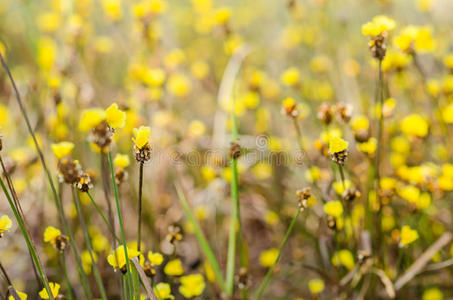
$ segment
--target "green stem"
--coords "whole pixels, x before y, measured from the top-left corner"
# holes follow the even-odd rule
[[[74,296],[73,291],[69,278],[67,270],[65,254],[64,251],[60,251],[60,261],[61,265],[64,275],[67,287],[67,290],[68,296],[70,300],[74,300],[75,299]]]
[[[32,257],[35,265],[37,269],[41,280],[46,290],[49,295],[51,300],[54,300],[48,281],[47,277],[44,272],[42,265],[37,254],[37,252],[32,243],[31,238],[28,234],[23,221],[20,217],[19,213],[17,209],[14,205],[13,201],[2,179],[0,177],[0,184],[7,199],[12,209],[22,234],[24,236],[27,246]]]
[[[263,293],[266,287],[270,281],[275,267],[279,261],[283,250],[296,223],[298,217],[301,211],[301,208],[298,208],[296,215],[293,218],[290,224],[283,240],[278,250],[278,254],[277,258],[270,268],[269,269],[265,277],[258,290],[257,296],[256,296],[255,300],[257,300],[261,299]]]
[[[79,197],[75,188],[72,188],[72,191],[75,204],[80,223],[81,225],[84,238],[91,260],[94,274],[96,282],[98,286],[101,297],[103,300],[107,300],[106,294],[100,274],[99,270],[94,257],[93,252],[91,241],[88,232],[83,213],[81,206]]]
[[[213,269],[214,273],[219,284],[223,291],[225,288],[225,284],[223,276],[216,258],[205,237],[189,206],[181,187],[177,184],[175,184],[176,189],[178,197],[190,223],[191,223],[194,228],[194,231],[203,252],[206,258]]]
[[[120,206],[118,193],[117,186],[115,179],[115,176],[111,154],[112,153],[108,152],[108,161],[110,168],[111,176],[113,187],[115,199],[121,232],[122,243],[124,248],[126,260],[127,276],[128,281],[129,285],[129,290],[130,298],[133,299],[133,288],[130,263],[128,256],[127,246],[125,233]]]
[[[226,291],[228,295],[232,295],[234,290],[235,260],[236,262],[236,235],[238,231],[238,244],[242,249],[242,240],[241,231],[239,195],[238,186],[238,177],[237,158],[232,157],[230,162],[232,174],[231,187],[231,197],[232,201],[231,206],[231,215],[228,246],[226,278]],[[232,117],[233,121],[232,136],[232,141],[235,142],[238,140],[238,132],[237,121],[234,109],[233,110]],[[233,108],[234,106],[234,97],[233,99]],[[242,264],[242,257],[240,261]]]
[[[108,229],[117,241],[119,242],[120,240],[116,235],[114,232],[112,227],[102,212],[102,211],[95,201],[94,200],[89,192],[89,191],[85,194],[87,194],[89,198],[92,203],[103,220],[106,225]]]

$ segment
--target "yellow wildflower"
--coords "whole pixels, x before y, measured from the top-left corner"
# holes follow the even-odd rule
[[[160,282],[154,288],[155,295],[156,295],[159,300],[171,299],[175,299],[174,298],[171,294],[171,288],[169,284],[168,283]]]
[[[116,129],[124,127],[126,122],[126,113],[120,110],[118,107],[117,103],[113,103],[106,109],[105,114],[106,121],[111,128]]]
[[[129,166],[130,162],[129,156],[125,154],[123,154],[117,153],[114,159],[114,165],[118,167],[123,169]]]
[[[0,219],[0,237],[2,236],[5,231],[9,231],[10,230],[12,226],[12,222],[8,215],[3,215]]]
[[[60,284],[51,282],[49,284],[51,292],[54,298],[56,299],[59,293],[60,288]],[[43,288],[39,293],[39,295],[41,298],[42,299],[50,299],[47,291],[46,288]]]
[[[125,252],[126,252],[123,245],[121,245],[114,251],[113,251],[108,255],[107,260],[110,265],[114,268],[119,267],[120,269],[124,267],[126,264],[126,256]],[[131,259],[135,257],[139,256],[140,253],[132,248],[127,248],[128,259]]]
[[[328,215],[335,217],[338,217],[342,215],[343,213],[343,206],[341,202],[336,200],[335,201],[331,201],[324,204],[324,212]]]
[[[165,265],[164,269],[164,273],[169,276],[179,276],[183,274],[184,272],[184,268],[183,270],[182,264],[180,259],[175,259],[170,261]]]
[[[64,141],[59,143],[53,144],[52,143],[51,148],[55,156],[59,159],[64,158],[62,157],[70,156],[74,147],[74,144],[70,142]]]
[[[264,267],[271,267],[276,261],[278,257],[279,252],[278,249],[274,248],[270,248],[272,249],[265,250],[261,253],[259,258],[260,264]]]
[[[172,75],[171,75],[168,80],[167,87],[170,93],[177,97],[183,98],[183,97],[187,96],[191,89],[191,82],[184,74],[176,73]]]
[[[223,8],[220,8],[215,11],[214,18],[216,24],[221,25],[225,24],[230,18],[231,16],[231,11],[230,9],[226,7],[221,7]]]
[[[401,131],[405,134],[409,136],[414,136],[422,138],[426,136],[428,133],[429,126],[427,120],[419,115],[417,114],[411,114],[403,119],[401,122]]]
[[[443,294],[438,288],[433,287],[428,289],[423,292],[422,300],[442,300],[444,299]]]
[[[309,289],[312,294],[317,294],[321,293],[324,289],[325,285],[324,281],[322,279],[316,278],[318,279],[313,279],[309,280],[308,285]]]
[[[190,298],[198,296],[202,294],[205,288],[205,282],[204,277],[200,274],[193,274],[189,275],[180,277],[181,285],[179,288],[179,292],[186,298]]]
[[[298,83],[300,76],[299,70],[297,68],[293,67],[291,67],[284,71],[281,76],[281,80],[283,84],[288,86],[292,86]]]
[[[419,238],[419,234],[418,233],[415,229],[411,229],[410,226],[405,225],[405,226],[402,227],[400,235],[400,246],[405,246],[413,242]]]
[[[354,257],[350,250],[344,249],[339,251],[335,252],[332,258],[332,264],[336,266],[342,265],[348,269],[348,270],[352,270],[355,266]]]
[[[19,296],[20,300],[27,300],[27,296],[28,298],[27,294],[24,293],[16,290],[17,295]],[[8,300],[15,300],[13,296],[9,296]]]
[[[58,229],[52,226],[48,226],[44,232],[44,242],[50,242],[53,244],[57,243],[56,242],[57,237],[61,235],[61,231]]]
[[[338,137],[334,137],[329,140],[329,152],[332,154],[338,153],[347,150],[348,146],[348,142]]]
[[[151,263],[153,265],[157,266],[161,265],[164,259],[162,254],[155,252],[149,251],[148,254],[148,259]]]
[[[134,136],[132,140],[139,149],[145,148],[144,147],[149,144],[149,137],[151,132],[151,128],[147,126],[141,126],[138,128],[134,128],[133,130],[133,134]]]
[[[87,109],[83,111],[80,120],[79,125],[79,129],[84,132],[89,130],[95,127],[101,123],[105,118],[105,111],[99,108],[90,108],[92,109]]]
[[[366,24],[362,25],[362,34],[373,37],[384,34],[384,33],[392,30],[395,28],[396,24],[394,20],[384,15],[380,15],[374,17],[371,22],[367,22]]]

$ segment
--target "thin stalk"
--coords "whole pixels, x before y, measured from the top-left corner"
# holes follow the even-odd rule
[[[127,289],[128,282],[126,277],[128,276],[124,275],[122,277],[123,281],[122,279],[123,293],[123,299],[128,300],[126,299],[130,299],[130,295],[128,293],[128,287]]]
[[[257,300],[261,299],[263,293],[266,287],[270,281],[275,267],[279,261],[283,250],[295,225],[298,217],[302,209],[299,207],[296,214],[293,218],[290,224],[283,240],[278,250],[278,254],[277,258],[270,268],[269,269],[265,277],[258,290],[257,296],[256,296],[255,300]]]
[[[80,202],[79,196],[74,188],[72,188],[73,198],[75,203],[76,209],[78,215],[84,238],[86,246],[88,249],[92,264],[94,276],[99,289],[99,291],[103,300],[107,300],[106,294],[100,274],[97,264],[94,257],[93,252],[91,241],[88,232]]]
[[[32,236],[30,232],[29,227],[26,221],[25,215],[24,215],[22,207],[18,197],[12,181],[7,171],[5,166],[1,154],[0,157],[0,162],[3,173],[7,183],[8,187],[17,209],[24,223],[26,230],[30,237]],[[41,289],[41,284],[39,276],[37,272],[36,267],[33,261],[33,259],[30,253],[29,254],[29,258],[30,256],[31,263],[35,277],[37,283],[39,288]]]
[[[135,266],[133,265],[131,268],[133,281],[134,283],[133,287],[133,291],[134,299],[139,300],[140,298],[140,281],[139,277],[138,272]]]
[[[7,74],[12,86],[21,112],[26,124],[28,130],[32,138],[37,152],[42,166],[45,172],[48,182],[49,182],[54,199],[55,205],[57,209],[59,214],[66,234],[69,238],[70,245],[74,253],[79,273],[79,276],[87,299],[93,299],[92,295],[88,285],[88,280],[82,269],[81,261],[76,248],[75,245],[70,228],[65,217],[64,211],[61,203],[61,199],[59,198],[50,172],[48,168],[42,151],[39,145],[33,129],[31,125],[30,121],[21,97],[15,82],[10,71],[10,70],[3,57],[0,52],[0,58],[2,65],[4,69]]]
[[[95,207],[99,215],[100,215],[107,227],[107,228],[117,241],[120,242],[120,240],[116,235],[112,227],[102,212],[102,211],[92,197],[92,196],[88,190],[86,194],[87,194],[94,207]]]
[[[226,291],[228,295],[232,295],[234,290],[234,277],[235,273],[236,251],[236,239],[237,237],[240,250],[242,252],[242,234],[240,218],[240,212],[238,180],[237,158],[232,157],[230,162],[232,174],[232,178],[230,187],[231,191],[231,197],[232,201],[231,206],[231,218],[229,231],[229,235],[227,259],[226,282]],[[233,108],[232,116],[233,121],[232,136],[232,141],[237,143],[238,137],[237,121],[234,109]],[[243,263],[242,253],[240,255],[240,263]],[[234,97],[233,99],[233,106],[234,108]]]
[[[113,248],[116,249],[117,243],[116,245],[115,234],[116,230],[115,226],[115,222],[113,214],[113,211],[109,195],[109,183],[108,168],[106,164],[106,156],[104,152],[102,152],[100,157],[101,161],[101,170],[103,185],[104,196],[107,204],[108,210],[108,212],[109,222],[112,229],[111,231],[112,235],[111,237],[112,239]]]
[[[123,224],[122,216],[121,212],[119,199],[117,187],[115,179],[115,176],[111,154],[112,153],[108,152],[108,162],[110,166],[111,177],[112,181],[117,211],[121,233],[122,243],[124,248],[126,260],[127,275],[129,286],[129,293],[132,300],[133,298],[133,287],[132,280],[130,263],[128,257],[127,245],[126,240],[125,232]]]
[[[345,177],[343,167],[342,165],[338,164],[339,171],[342,183],[343,189],[346,190]]]
[[[144,164],[142,160],[140,163],[139,172],[139,187],[138,206],[138,234],[137,251],[141,252],[140,251],[141,245],[141,233],[142,213],[142,198],[143,178],[143,168]]]
[[[64,251],[60,251],[60,255],[59,255],[61,267],[63,272],[67,287],[68,298],[71,300],[72,300],[76,299],[74,297],[73,291],[69,278],[67,270],[65,254]]]
[[[379,105],[380,109],[378,125],[378,146],[376,154],[374,171],[375,169],[375,182],[376,198],[379,205],[377,214],[375,216],[375,228],[377,241],[376,242],[377,252],[379,258],[381,255],[380,247],[381,241],[382,229],[381,225],[382,205],[380,195],[380,183],[381,175],[380,170],[381,158],[381,154],[383,150],[384,117],[383,111],[384,101],[384,84],[383,79],[382,60],[379,60],[379,94],[378,92],[379,100]]]
[[[190,222],[194,228],[194,232],[197,238],[204,255],[213,269],[216,278],[222,290],[225,290],[225,284],[223,276],[216,258],[203,233],[190,208],[183,191],[180,185],[175,184],[175,186],[179,199],[187,217]]]
[[[9,286],[12,286],[12,283],[6,271],[6,270],[1,263],[0,261],[0,269],[6,281]]]
[[[7,199],[12,209],[22,234],[24,236],[27,246],[35,264],[39,274],[41,280],[45,288],[49,295],[51,300],[54,300],[48,281],[47,277],[44,272],[43,268],[38,256],[35,248],[31,241],[31,238],[28,233],[17,209],[14,205],[13,201],[2,179],[0,177],[0,184]]]

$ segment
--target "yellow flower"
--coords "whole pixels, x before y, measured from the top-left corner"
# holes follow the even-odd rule
[[[264,162],[259,162],[252,168],[252,172],[255,178],[256,178],[260,180],[264,180],[270,178],[272,175],[272,167],[270,163],[262,161]]]
[[[188,129],[188,134],[192,137],[197,138],[202,136],[206,131],[206,127],[205,125],[202,121],[198,120],[194,120],[190,122]]]
[[[114,103],[108,107],[105,112],[105,115],[106,121],[111,128],[115,129],[124,127],[124,126],[126,122],[126,113],[120,110],[118,107],[117,103]]]
[[[64,141],[59,143],[53,144],[52,143],[51,148],[55,156],[59,159],[64,158],[62,157],[70,156],[74,147],[74,144],[70,142]]]
[[[152,69],[148,69],[144,72],[142,77],[141,78],[142,81],[146,84],[154,87],[158,87],[162,86],[165,81],[166,77],[166,74],[164,70],[159,68],[154,68]]]
[[[148,259],[151,263],[153,265],[157,266],[161,265],[164,259],[162,254],[155,252],[149,251],[148,254]]]
[[[183,97],[187,96],[191,89],[191,82],[184,74],[176,73],[172,75],[171,75],[168,80],[167,87],[170,93],[177,97],[183,98]]]
[[[400,35],[395,37],[393,41],[396,46],[403,51],[409,51],[413,47],[417,51],[424,52],[433,50],[435,46],[434,40],[431,33],[431,29],[428,27],[420,27],[412,25],[404,27],[400,34]]]
[[[57,283],[50,282],[49,284],[51,292],[54,298],[55,298],[58,296],[60,288],[60,285]],[[49,299],[49,296],[47,292],[46,288],[44,288],[39,292],[39,296],[42,298],[40,299]]]
[[[99,108],[90,108],[92,109],[87,109],[83,111],[80,120],[79,125],[79,129],[84,132],[85,132],[95,127],[101,123],[105,118],[105,111]]]
[[[408,136],[414,136],[422,138],[426,136],[428,134],[428,130],[429,126],[427,121],[424,118],[417,114],[411,114],[403,119],[401,122],[401,131]]]
[[[272,211],[268,210],[270,211],[267,211],[264,218],[267,224],[272,225],[276,225],[279,221],[279,216],[276,212]]]
[[[381,35],[385,32],[391,31],[395,28],[396,24],[394,20],[384,15],[380,15],[374,17],[371,22],[367,22],[366,24],[362,25],[362,34],[373,37],[380,35]]]
[[[261,253],[259,258],[260,264],[264,267],[271,267],[276,261],[278,257],[279,252],[278,249],[274,248],[270,248],[272,249],[265,250]]]
[[[284,85],[291,86],[297,84],[299,80],[300,76],[299,70],[297,68],[293,67],[291,67],[284,71],[281,76],[281,80]]]
[[[189,275],[180,277],[181,285],[179,288],[179,291],[183,296],[187,298],[191,298],[202,294],[205,288],[205,282],[204,277],[200,274],[193,274]]]
[[[21,300],[27,300],[27,296],[28,298],[27,294],[24,293],[16,290],[16,292],[18,295],[20,299]],[[9,296],[8,300],[15,300],[13,296]]]
[[[442,117],[445,122],[449,124],[453,123],[453,102],[442,109]]]
[[[208,182],[209,182],[216,178],[216,173],[214,169],[212,167],[208,166],[204,166],[201,168],[201,172],[204,179],[205,180]]]
[[[361,143],[357,144],[358,149],[361,151],[370,155],[374,154],[377,148],[377,139],[373,137],[368,140],[368,141]]]
[[[113,21],[116,21],[122,18],[122,5],[121,0],[103,0],[102,2],[103,10],[107,17]]]
[[[364,130],[368,130],[369,126],[369,121],[367,117],[363,115],[358,115],[354,117],[353,118],[350,123],[353,130],[356,131]]]
[[[215,11],[214,18],[216,24],[221,25],[225,24],[230,18],[231,14],[231,10],[230,9],[226,7],[221,7],[223,8],[220,8]]]
[[[411,229],[410,226],[405,225],[405,226],[402,227],[400,235],[400,246],[405,246],[413,242],[419,238],[419,234],[418,233],[415,229]]]
[[[119,268],[123,268],[126,264],[126,252],[123,245],[120,245],[116,250],[111,252],[108,256],[107,259],[108,263],[114,268],[119,267]],[[128,259],[131,259],[135,257],[139,256],[139,252],[133,249],[128,247],[127,249]]]
[[[118,167],[123,169],[130,165],[130,161],[129,156],[125,154],[123,154],[117,153],[114,160],[114,165]]]
[[[442,300],[444,299],[443,294],[438,288],[433,287],[428,289],[423,292],[422,300]]]
[[[338,195],[342,195],[345,190],[351,188],[352,186],[352,182],[348,179],[347,179],[343,181],[337,181],[333,182],[333,188]]]
[[[329,140],[329,150],[330,154],[333,154],[345,151],[348,147],[348,142],[338,137],[334,137]]]
[[[160,282],[154,287],[154,291],[156,295],[159,300],[170,299],[174,299],[174,298],[171,294],[171,288],[169,284],[167,283]]]
[[[12,222],[10,218],[6,215],[3,215],[0,219],[0,237],[2,236],[5,231],[9,231],[12,226]]]
[[[45,231],[44,234],[44,242],[50,242],[53,244],[55,244],[56,238],[61,235],[61,231],[58,229],[52,226],[48,226]]]
[[[164,269],[164,273],[169,276],[179,276],[183,274],[184,272],[181,261],[180,259],[175,259],[170,261],[165,265]]]
[[[334,200],[336,201],[331,201],[324,204],[324,212],[328,215],[335,217],[338,217],[342,215],[343,213],[343,207],[340,201]]]
[[[133,130],[133,134],[134,136],[132,140],[139,149],[141,149],[147,145],[149,144],[149,137],[151,132],[151,128],[147,126],[141,126],[138,128],[134,128]]]
[[[339,251],[335,252],[332,258],[332,264],[336,266],[340,265],[340,264],[347,268],[348,270],[352,270],[355,266],[354,257],[350,250],[344,249]]]
[[[308,284],[310,292],[313,294],[317,294],[321,293],[324,289],[325,285],[323,280],[318,278],[317,279],[313,279],[309,280]]]

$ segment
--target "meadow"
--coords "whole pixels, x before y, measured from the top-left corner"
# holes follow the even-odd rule
[[[0,8],[0,276],[0,298],[10,300],[43,299],[119,299],[126,300],[205,299],[252,300],[409,299],[436,300],[453,299],[453,112],[453,0],[440,0],[0,0]]]

